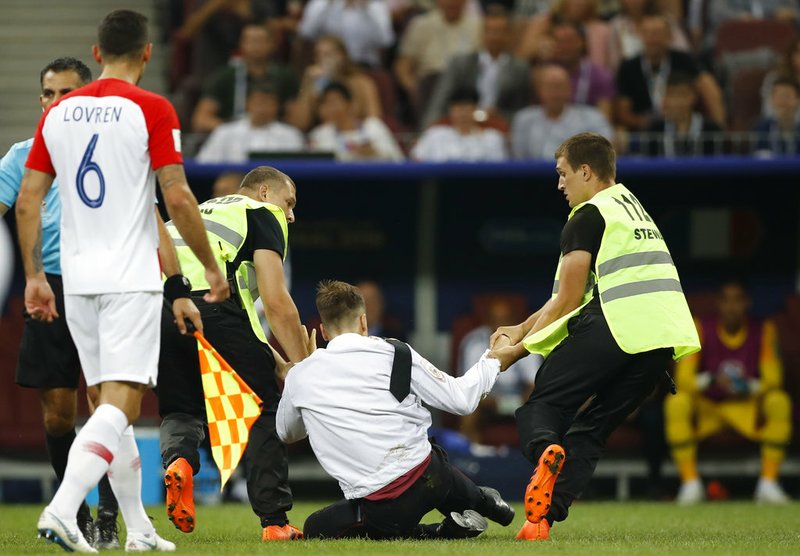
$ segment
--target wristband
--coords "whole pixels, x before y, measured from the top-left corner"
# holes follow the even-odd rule
[[[191,293],[191,283],[186,277],[180,274],[170,276],[164,283],[164,296],[169,303],[173,303],[176,299],[183,298],[189,298]]]

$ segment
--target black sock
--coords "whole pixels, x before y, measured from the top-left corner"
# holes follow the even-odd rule
[[[98,510],[98,517],[102,511],[102,513],[112,514],[116,518],[118,511],[118,503],[112,489],[107,475],[104,475],[98,484],[99,497]]]
[[[71,446],[77,435],[74,428],[62,436],[57,437],[46,433],[45,436],[47,450],[51,464],[59,481],[63,481],[69,452]]]

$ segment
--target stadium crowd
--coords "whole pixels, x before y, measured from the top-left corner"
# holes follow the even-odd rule
[[[620,152],[650,156],[684,156],[735,153],[765,156],[798,152],[800,44],[797,39],[798,3],[794,0],[418,0],[171,0],[164,9],[164,40],[170,47],[170,91],[185,130],[193,132],[187,148],[205,162],[239,162],[265,154],[317,151],[342,160],[490,160],[551,158],[554,146],[578,131],[593,130],[611,139]]]

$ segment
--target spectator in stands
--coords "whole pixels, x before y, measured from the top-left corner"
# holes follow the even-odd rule
[[[195,3],[192,11],[175,34],[177,41],[192,41],[192,77],[202,82],[215,71],[227,64],[231,55],[240,44],[240,36],[244,27],[250,24],[265,24],[268,19],[278,15],[273,2],[266,0],[205,0]]]
[[[650,156],[680,157],[685,156],[707,156],[722,153],[724,149],[721,135],[722,129],[715,123],[706,119],[699,113],[694,111],[697,99],[694,79],[688,74],[671,72],[663,98],[662,117],[653,121],[646,131],[647,135],[644,142],[644,153]]]
[[[253,83],[264,82],[275,88],[282,104],[295,97],[298,91],[298,77],[291,68],[270,60],[274,47],[273,38],[269,29],[263,25],[247,24],[242,31],[240,42],[241,59],[215,73],[207,82],[202,96],[195,109],[192,119],[192,129],[197,132],[210,132],[224,122],[244,115],[247,91]]]
[[[535,16],[548,12],[553,4],[553,0],[514,0],[513,7],[513,16],[515,20],[526,20]]]
[[[608,70],[595,64],[586,56],[585,39],[581,27],[577,24],[564,21],[553,25],[551,29],[551,35],[553,42],[553,48],[549,61],[565,68],[569,74],[572,84],[572,102],[576,104],[584,104],[597,107],[606,117],[610,121],[612,117],[612,105],[615,94],[615,88],[613,76]]]
[[[482,433],[483,428],[490,424],[506,422],[513,426],[515,410],[522,405],[532,392],[536,373],[542,361],[540,355],[522,358],[499,376],[490,394],[483,399],[474,413],[462,417],[460,432],[475,443],[485,443]],[[485,323],[466,334],[459,345],[459,360],[457,364],[458,375],[462,376],[473,365],[477,362],[488,348],[490,335],[499,327],[516,321],[513,308],[507,299],[496,298],[489,305]]]
[[[694,79],[695,88],[710,119],[723,127],[725,123],[725,109],[721,89],[711,74],[701,69],[689,54],[670,49],[670,24],[666,16],[659,14],[651,14],[644,17],[640,25],[643,45],[643,54],[622,62],[617,77],[618,93],[616,115],[619,123],[630,130],[645,130],[660,113],[663,103],[663,99],[670,73],[674,72],[687,74]]]
[[[375,82],[357,65],[349,58],[345,45],[338,37],[326,36],[317,40],[314,48],[315,62],[307,68],[302,79],[300,95],[297,103],[298,111],[293,121],[303,129],[308,129],[312,122],[315,107],[324,88],[332,82],[340,82],[346,84],[353,97],[353,104],[356,117],[361,118],[373,117],[382,118],[383,112],[379,95]]]
[[[501,4],[490,4],[484,14],[483,29],[483,47],[481,51],[457,56],[448,64],[447,68],[437,83],[423,119],[423,127],[427,127],[445,114],[449,98],[457,90],[470,88],[477,89],[479,96],[479,107],[493,116],[499,115],[510,121],[516,111],[527,105],[530,99],[529,82],[529,69],[527,63],[516,57],[510,52],[512,29],[509,13]]]
[[[772,106],[770,100],[773,85],[779,77],[790,78],[800,82],[800,38],[793,40],[789,47],[779,60],[776,68],[768,73],[764,78],[761,89],[762,109],[762,114],[766,117],[773,116]]]
[[[377,282],[370,280],[365,280],[356,284],[356,287],[359,291],[364,299],[366,309],[368,328],[368,335],[373,336],[387,338],[393,338],[403,341],[407,341],[407,332],[400,319],[393,315],[386,312],[386,306],[383,292],[380,286]]]
[[[534,62],[551,60],[554,47],[553,26],[558,23],[569,22],[579,27],[585,38],[586,55],[593,64],[609,70],[611,35],[609,24],[598,17],[600,1],[596,0],[557,0],[549,11],[532,18],[525,26],[517,46],[517,53],[521,58]]]
[[[403,34],[394,68],[395,75],[401,87],[407,94],[418,115],[423,115],[425,108],[424,104],[430,96],[438,78],[455,56],[479,51],[481,44],[481,16],[466,12],[466,0],[437,0],[436,8],[413,18]]]
[[[399,161],[405,159],[402,152],[391,132],[379,118],[371,117],[360,119],[355,114],[352,94],[345,84],[334,82],[325,87],[322,93],[319,108],[319,116],[322,124],[312,130],[309,135],[309,145],[314,150],[334,152],[338,160],[350,161],[355,160],[390,160]]]
[[[383,0],[310,0],[304,9],[298,32],[303,39],[314,41],[322,36],[331,35],[339,37],[344,43],[351,59],[359,63],[375,67],[380,66],[382,50],[392,45],[395,39],[389,8]]]
[[[501,161],[509,159],[503,135],[496,129],[482,128],[475,119],[479,96],[475,89],[463,89],[454,91],[450,98],[447,123],[443,123],[432,126],[425,131],[412,151],[412,157],[417,160],[434,162],[453,161]]]
[[[726,21],[735,20],[775,19],[793,22],[797,21],[797,0],[709,0],[708,7],[708,25],[706,34],[705,45],[709,49],[713,47],[717,31],[720,25]]]
[[[658,0],[621,0],[621,11],[609,21],[612,33],[610,47],[610,67],[612,71],[616,71],[623,60],[635,57],[642,53],[643,46],[639,30],[639,26],[646,15],[660,12]],[[690,52],[690,43],[679,22],[670,16],[666,16],[669,22],[671,39],[670,48],[677,51]]]
[[[749,439],[761,442],[762,468],[754,496],[758,502],[784,503],[790,500],[778,483],[779,468],[791,435],[791,400],[782,387],[783,374],[775,325],[770,320],[764,321],[749,317],[750,299],[742,283],[728,280],[720,288],[717,317],[696,322],[702,345],[702,351],[678,361],[675,372],[678,394],[666,397],[665,406],[666,433],[682,483],[677,499],[680,504],[698,503],[705,496],[696,465],[696,443],[727,426]]]
[[[211,197],[214,198],[220,197],[237,193],[245,176],[239,172],[222,172],[215,180],[212,186],[212,192]]]
[[[584,105],[570,104],[572,93],[568,72],[562,67],[557,65],[546,65],[535,72],[536,89],[541,105],[529,107],[518,112],[512,123],[512,148],[515,158],[524,159],[551,159],[559,145],[570,136],[583,131],[592,131],[611,139],[613,134],[611,125],[602,113],[596,108]]]
[[[302,150],[305,142],[302,132],[297,128],[279,121],[280,102],[276,90],[263,84],[257,84],[250,87],[246,102],[246,116],[238,120],[220,125],[210,135],[197,156],[197,161],[203,163],[239,163],[248,161],[252,153],[265,153],[294,152]]]
[[[764,118],[752,130],[757,134],[756,149],[756,155],[795,155],[800,154],[800,85],[795,79],[787,77],[779,77],[773,84],[770,99],[770,103],[774,116]]]

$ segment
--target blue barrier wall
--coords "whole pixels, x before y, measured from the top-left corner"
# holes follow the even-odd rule
[[[559,233],[569,209],[558,191],[554,164],[549,161],[476,164],[365,163],[344,165],[326,161],[266,161],[289,174],[298,183],[297,223],[290,229],[294,294],[305,319],[313,313],[313,286],[320,278],[333,277],[349,280],[372,277],[384,284],[391,309],[415,328],[414,304],[415,284],[421,275],[419,253],[427,241],[433,244],[438,330],[448,330],[454,316],[468,310],[471,294],[492,290],[520,291],[529,295],[532,304],[540,303],[548,294],[557,257]],[[731,274],[746,274],[753,286],[757,313],[778,311],[786,294],[794,290],[798,264],[798,216],[800,212],[800,158],[754,159],[745,156],[685,159],[620,159],[617,177],[636,193],[665,234],[688,291],[713,288],[717,281]],[[187,174],[200,199],[208,196],[213,178],[223,170],[246,171],[260,163],[254,162],[236,166],[204,166],[188,162]]]
[[[298,184],[297,222],[290,229],[294,295],[304,319],[314,315],[313,288],[321,278],[359,279],[372,277],[382,283],[391,309],[413,329],[417,327],[414,300],[418,298],[420,276],[430,276],[435,286],[436,329],[448,330],[454,316],[468,310],[473,293],[495,290],[526,292],[534,306],[548,295],[558,252],[558,236],[569,209],[557,189],[554,165],[551,161],[470,164],[372,163],[339,164],[331,161],[258,161],[239,165],[200,165],[188,160],[185,169],[199,201],[209,197],[214,178],[222,171],[246,171],[262,163],[273,165],[288,173]],[[725,275],[747,273],[754,289],[755,311],[765,314],[779,310],[784,296],[794,290],[798,266],[798,216],[800,212],[800,158],[753,159],[745,156],[684,159],[619,159],[618,178],[636,193],[665,234],[688,292],[711,288]],[[16,294],[22,291],[21,269],[17,269]],[[422,261],[419,254],[427,249],[428,259]]]

